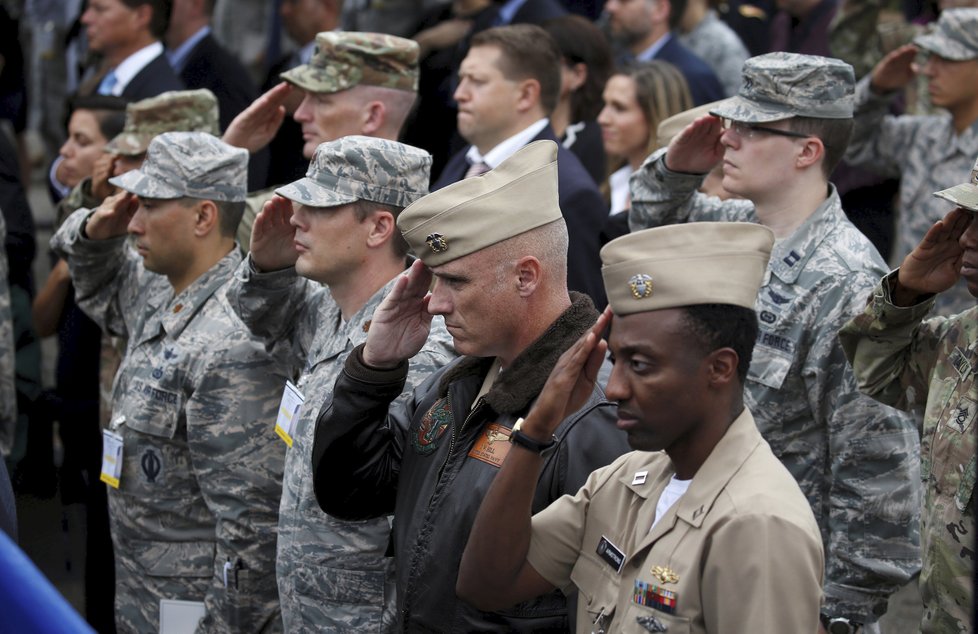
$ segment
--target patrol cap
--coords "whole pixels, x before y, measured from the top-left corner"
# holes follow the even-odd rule
[[[675,136],[696,119],[702,116],[709,114],[720,102],[716,101],[693,108],[673,115],[661,121],[658,126],[657,131],[657,143],[658,147],[664,147],[668,145]]]
[[[728,304],[754,309],[758,292],[763,282],[774,240],[774,233],[764,226],[745,222],[696,222],[637,231],[613,240],[601,248],[602,274],[609,302],[615,314],[620,316],[669,308],[711,303]]]
[[[146,152],[151,140],[156,136],[165,132],[178,131],[195,131],[206,132],[216,136],[220,134],[218,103],[213,93],[206,89],[185,91],[171,91],[130,104],[126,107],[126,118],[123,130],[106,145],[105,152],[130,156],[137,156]]]
[[[744,62],[742,85],[737,95],[717,103],[710,113],[716,116],[746,123],[764,123],[798,116],[829,119],[850,119],[853,115],[855,76],[852,66],[838,59],[782,52],[751,57]]]
[[[185,197],[205,200],[235,202],[244,201],[247,193],[247,177],[248,151],[228,145],[213,135],[205,132],[168,132],[155,137],[149,144],[146,159],[140,168],[109,179],[110,183],[141,197],[160,199],[173,199]]]
[[[406,207],[427,193],[432,157],[425,151],[398,142],[363,136],[348,136],[335,140],[318,145],[305,177],[275,190],[277,194],[298,203],[314,207],[329,207],[351,203],[361,199],[401,207]]]
[[[924,49],[945,59],[956,61],[972,60],[978,58],[978,8],[955,8],[942,11],[936,26],[932,31],[918,36],[914,39],[914,43]]]
[[[978,212],[978,160],[977,158],[972,169],[969,182],[962,184],[940,191],[934,193],[935,196],[942,198],[951,202],[958,206],[973,212]]]
[[[386,34],[344,31],[329,31],[316,34],[316,49],[309,63],[284,72],[279,77],[311,93],[334,93],[360,85],[370,85],[416,92],[418,85],[418,69],[419,47],[416,41]]]
[[[404,210],[398,217],[397,224],[414,252],[430,267],[444,264],[562,218],[558,203],[557,146],[552,140],[530,142],[494,169],[481,176],[465,179],[425,196]]]

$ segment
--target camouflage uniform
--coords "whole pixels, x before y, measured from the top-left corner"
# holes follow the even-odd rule
[[[915,248],[929,228],[947,212],[947,204],[930,195],[948,181],[965,180],[970,172],[974,156],[978,153],[978,118],[960,134],[956,134],[950,114],[890,116],[887,112],[892,95],[877,96],[870,88],[869,75],[857,84],[854,134],[845,157],[850,164],[867,168],[887,177],[901,178],[895,242],[890,264],[896,266]],[[960,9],[944,11],[936,33],[919,37],[915,40],[921,47],[945,56],[952,54],[941,48],[941,42],[957,29],[970,33],[973,59],[978,56],[978,9]],[[945,315],[955,314],[974,306],[976,301],[967,291],[963,282],[959,282],[955,287],[937,298],[937,313]]]
[[[792,235],[777,242],[772,253],[767,280],[757,299],[760,333],[754,350],[745,391],[746,402],[770,447],[796,479],[811,505],[822,532],[826,556],[825,612],[872,624],[886,611],[888,596],[909,580],[919,566],[916,525],[918,492],[918,441],[910,418],[860,395],[836,338],[837,329],[859,310],[879,276],[885,272],[884,263],[867,239],[846,219],[834,185],[830,197]],[[632,205],[629,225],[634,229],[696,221],[759,221],[752,202],[740,200],[723,202],[696,192],[704,177],[671,172],[664,166],[664,149],[651,156],[631,180]]]
[[[235,316],[226,299],[226,283],[242,258],[235,248],[176,296],[166,277],[147,271],[124,237],[95,242],[82,236],[89,210],[73,213],[52,239],[52,248],[69,263],[80,307],[110,334],[128,337],[128,347],[113,388],[113,429],[123,437],[124,447],[120,489],[109,489],[110,518],[116,557],[116,619],[121,631],[152,632],[159,628],[159,605],[161,598],[203,601],[207,611],[197,632],[278,631],[282,630],[273,576],[275,529],[284,453],[274,435],[272,423],[285,374]],[[216,200],[242,200],[245,192],[247,155],[201,133],[168,133],[154,139],[142,168],[110,181],[141,196],[165,199],[186,196]]]
[[[974,379],[978,361],[978,307],[950,317],[924,318],[935,304],[933,297],[909,308],[894,306],[890,294],[894,271],[877,286],[869,306],[842,329],[839,336],[862,390],[880,401],[909,411],[924,412],[921,439],[921,473],[926,484],[921,531],[923,566],[919,579],[924,608],[921,632],[972,632],[974,567],[976,447],[975,421],[978,410],[978,385]]]
[[[737,93],[741,82],[741,71],[744,62],[750,55],[740,38],[726,23],[720,20],[714,10],[709,10],[704,19],[689,32],[678,37],[682,43],[711,67],[722,85],[726,96],[731,96]]]
[[[0,460],[9,455],[13,447],[17,415],[16,408],[15,369],[15,348],[12,311],[8,280],[8,265],[4,245],[6,230],[2,216],[0,216]]]
[[[396,622],[393,559],[385,556],[390,536],[390,521],[387,517],[351,522],[334,518],[321,511],[313,491],[311,458],[317,415],[330,394],[347,356],[365,341],[373,312],[392,287],[394,279],[381,288],[353,315],[345,321],[327,286],[297,276],[295,267],[273,272],[258,272],[249,256],[240,266],[227,291],[231,306],[254,334],[264,340],[269,347],[284,345],[291,360],[301,368],[296,385],[305,398],[291,433],[293,444],[287,451],[278,529],[277,579],[285,628],[290,632],[347,631],[391,632]],[[331,189],[340,187],[339,182],[363,187],[356,198],[365,199],[391,182],[363,181],[369,175],[406,172],[417,194],[393,198],[403,206],[427,191],[429,158],[395,166],[379,164],[364,148],[407,147],[388,141],[352,136],[321,145],[306,178],[280,190],[298,202],[333,203],[311,196],[302,181],[322,175]],[[433,321],[427,344],[412,360],[404,395],[455,356],[451,340],[440,318]]]

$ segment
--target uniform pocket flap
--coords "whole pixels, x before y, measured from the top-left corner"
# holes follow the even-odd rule
[[[148,576],[165,577],[212,577],[214,572],[215,543],[211,542],[162,542],[133,540],[132,551],[135,561]]]

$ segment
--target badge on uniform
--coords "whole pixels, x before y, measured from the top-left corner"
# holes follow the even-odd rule
[[[623,551],[618,548],[606,537],[602,536],[597,547],[596,552],[600,558],[612,567],[619,575],[625,563],[625,555]]]
[[[100,480],[115,489],[119,489],[121,476],[123,453],[123,438],[118,434],[105,428],[102,433],[103,435],[103,454]]]
[[[505,459],[512,445],[509,441],[511,430],[497,423],[493,423],[488,425],[476,441],[473,447],[468,453],[468,457],[474,458],[496,467],[500,467]]]
[[[634,584],[633,600],[636,604],[650,607],[669,614],[676,614],[678,596],[676,592],[665,589],[656,584],[640,580],[636,580]]]
[[[421,455],[429,455],[437,449],[439,440],[446,431],[452,419],[451,406],[448,397],[443,397],[434,403],[430,409],[425,414],[417,431],[411,434],[412,444],[416,452]]]
[[[291,381],[287,381],[280,404],[274,430],[277,435],[291,448],[293,445],[293,436],[294,428],[298,418],[297,414],[301,406],[304,402],[304,397],[297,387]]]
[[[651,615],[644,616],[635,617],[638,624],[648,631],[653,632],[666,632],[669,628],[657,618]]]

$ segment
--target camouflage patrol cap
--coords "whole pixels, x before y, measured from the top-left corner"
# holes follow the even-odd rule
[[[173,199],[187,197],[204,200],[236,202],[244,201],[247,193],[247,179],[248,151],[228,145],[210,133],[202,132],[167,132],[155,137],[149,144],[146,159],[140,168],[109,179],[110,183],[141,197],[160,199]]]
[[[364,200],[401,207],[406,207],[427,193],[432,159],[428,153],[415,147],[392,141],[367,136],[346,136],[337,140],[323,143],[318,146],[305,177],[276,190],[277,194],[298,203],[314,207],[331,207]]]
[[[764,123],[799,116],[828,119],[850,119],[853,115],[855,77],[852,66],[837,59],[818,56],[779,52],[749,58],[743,65],[743,81],[738,95],[719,102],[709,113],[715,116],[748,123]]]
[[[178,131],[200,131],[216,135],[220,135],[218,103],[213,93],[206,89],[186,91],[171,91],[130,104],[126,107],[126,118],[123,130],[104,147],[106,152],[128,156],[137,156],[145,153],[153,137],[165,132]]]
[[[611,241],[601,249],[602,274],[609,302],[614,313],[621,316],[635,313],[702,304],[729,304],[753,309],[765,275],[774,240],[774,233],[764,226],[746,222],[696,222],[637,231]]]
[[[452,184],[422,198],[403,211],[396,223],[412,249],[425,264],[432,267],[444,264],[562,218],[558,204],[557,145],[552,141],[536,141],[525,146],[492,170],[479,177],[472,177]]]
[[[416,92],[418,85],[418,69],[419,47],[415,41],[387,34],[358,32],[327,31],[316,35],[316,49],[309,64],[302,65],[281,74],[281,78],[311,93],[334,93],[360,85],[370,85]]]
[[[934,30],[920,35],[914,39],[914,43],[920,47],[945,59],[956,61],[972,60],[978,58],[978,8],[958,8],[943,10]]]
[[[974,212],[978,212],[978,158],[976,160],[972,170],[969,182],[962,184],[934,193],[934,195],[949,201],[964,209]]]

